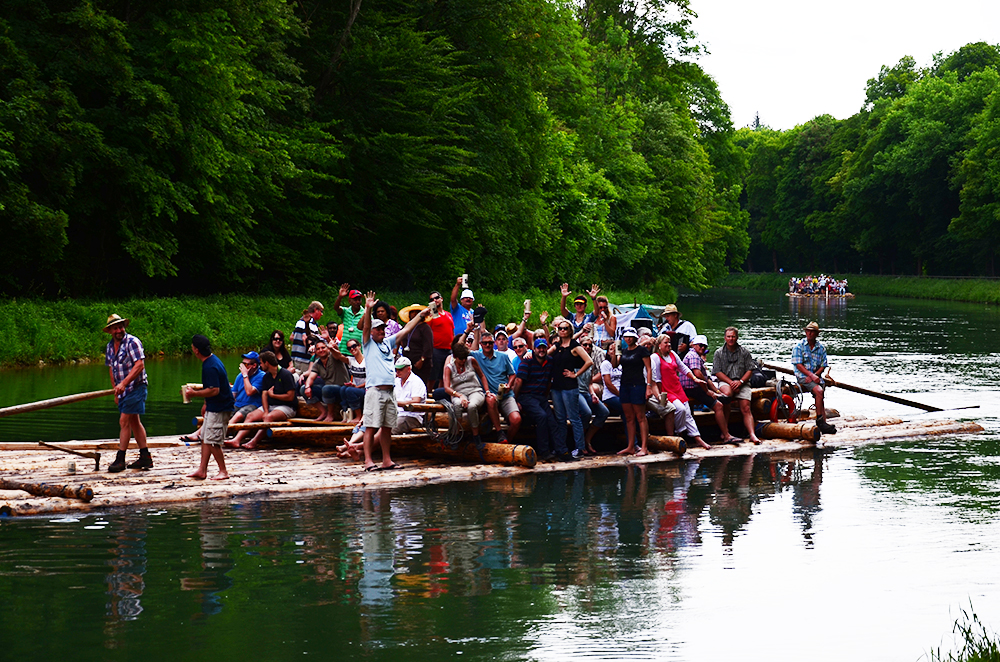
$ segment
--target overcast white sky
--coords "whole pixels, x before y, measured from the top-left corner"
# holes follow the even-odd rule
[[[691,7],[698,15],[692,26],[712,54],[699,59],[702,68],[717,80],[722,96],[731,108],[733,125],[738,128],[749,125],[758,111],[762,122],[774,129],[788,129],[825,113],[842,120],[856,113],[864,103],[866,81],[877,76],[882,65],[894,66],[905,54],[913,56],[920,67],[930,64],[934,52],[949,53],[970,42],[1000,43],[1000,0],[951,0],[947,2],[876,0],[845,0],[821,2],[814,0],[692,0]]]

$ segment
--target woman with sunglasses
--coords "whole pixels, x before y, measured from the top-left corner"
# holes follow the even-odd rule
[[[555,447],[559,448],[565,444],[566,432],[565,422],[569,422],[573,432],[574,448],[571,452],[574,457],[579,457],[585,450],[584,430],[579,407],[579,377],[594,365],[590,356],[573,337],[573,328],[569,321],[559,317],[555,326],[557,337],[548,349],[549,359],[553,362],[551,392],[555,417],[557,422]]]
[[[354,339],[348,339],[346,345],[349,355],[342,358],[347,363],[350,380],[344,385],[339,388],[339,401],[350,409],[352,413],[352,418],[349,422],[355,425],[361,421],[362,411],[362,405],[365,394],[366,373],[365,364],[360,342]]]
[[[278,362],[279,367],[284,368],[294,373],[294,369],[291,364],[291,358],[288,350],[285,345],[285,335],[283,331],[276,329],[270,334],[269,341],[261,348],[260,352],[269,351],[273,352]]]
[[[626,425],[628,440],[627,447],[617,454],[647,456],[648,426],[645,415],[646,402],[653,392],[651,361],[651,354],[648,349],[638,344],[638,332],[630,326],[625,329],[623,335],[626,346],[620,357],[614,352],[610,353],[612,366],[622,366],[622,372],[619,390],[619,396]],[[641,445],[640,451],[636,451],[636,435],[638,431]]]
[[[466,412],[473,432],[473,443],[478,447],[483,443],[480,434],[480,410],[485,404],[485,394],[489,391],[488,382],[480,366],[474,357],[470,356],[470,351],[466,344],[464,333],[454,336],[452,347],[452,354],[445,363],[443,374],[444,391],[451,397],[452,404],[457,408]]]

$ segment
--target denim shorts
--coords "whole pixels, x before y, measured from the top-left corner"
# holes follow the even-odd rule
[[[118,407],[121,414],[132,415],[138,415],[145,414],[145,403],[147,396],[147,386],[144,384],[138,384],[131,391],[124,395],[119,397],[118,403]]]
[[[646,384],[638,384],[636,385],[621,385],[619,388],[619,397],[621,404],[629,404],[645,406],[646,402]]]

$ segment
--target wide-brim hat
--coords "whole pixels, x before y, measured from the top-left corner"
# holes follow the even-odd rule
[[[679,314],[679,310],[675,304],[667,304],[664,308],[662,315],[673,313]]]
[[[398,319],[404,324],[408,323],[412,318],[413,315],[427,308],[427,305],[415,304],[402,308],[398,313]]]
[[[820,332],[820,328],[817,322],[811,320],[803,329],[804,331],[808,330],[812,330],[818,333]]]
[[[111,333],[112,328],[119,325],[123,325],[127,328],[130,322],[129,318],[123,318],[116,314],[111,314],[107,319],[107,323],[104,328],[103,331],[107,333]]]

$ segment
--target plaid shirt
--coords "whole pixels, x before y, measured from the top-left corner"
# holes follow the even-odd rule
[[[122,382],[129,373],[137,361],[144,360],[144,349],[138,338],[126,333],[119,347],[117,355],[114,351],[115,340],[111,340],[106,347],[106,365],[110,367],[114,384],[117,385]],[[128,394],[138,385],[148,384],[146,372],[143,368],[140,375],[126,386],[122,395]]]
[[[817,340],[814,347],[810,348],[807,339],[803,338],[798,345],[793,348],[792,357],[792,361],[793,365],[803,364],[810,372],[816,373],[822,368],[827,366],[827,356],[824,345]],[[796,367],[795,372],[796,379],[800,381],[805,381],[808,377]]]
[[[691,371],[700,370],[704,376],[707,374],[704,358],[691,348],[684,357],[683,362]],[[693,376],[682,371],[679,378],[682,388],[687,389],[699,389],[700,385],[693,380]]]

